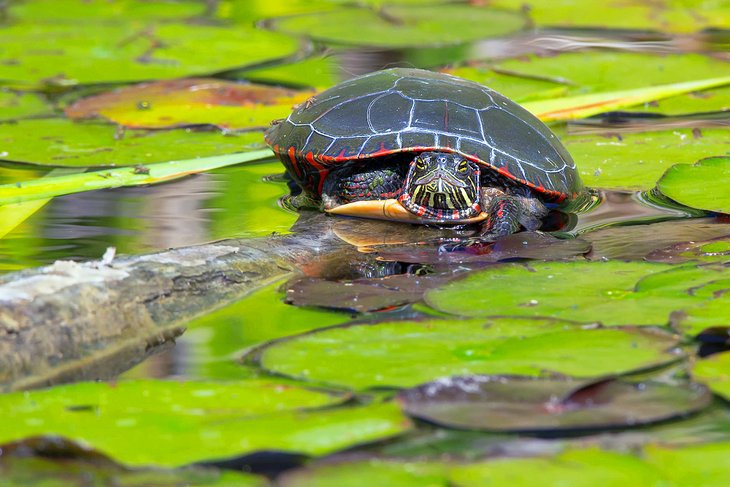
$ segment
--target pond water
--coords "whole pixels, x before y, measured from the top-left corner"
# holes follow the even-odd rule
[[[606,106],[590,117],[549,122],[573,156],[593,199],[557,231],[525,232],[499,239],[481,238],[470,229],[447,229],[297,213],[282,203],[289,191],[281,164],[275,158],[216,169],[161,184],[59,195],[9,229],[0,241],[0,274],[66,261],[96,260],[111,246],[120,255],[140,255],[228,239],[294,243],[326,227],[338,244],[296,262],[297,271],[183,324],[187,331],[118,377],[121,401],[106,425],[116,435],[121,424],[139,426],[116,443],[86,431],[88,424],[64,413],[111,407],[115,402],[85,383],[39,392],[29,400],[8,394],[0,410],[25,419],[17,434],[0,438],[0,448],[34,435],[55,434],[86,442],[121,465],[174,467],[193,464],[276,473],[333,454],[313,470],[289,470],[281,485],[314,485],[332,475],[334,485],[357,485],[357,475],[382,479],[382,485],[427,485],[429,481],[472,486],[509,478],[521,465],[497,465],[503,457],[522,457],[527,469],[568,482],[584,469],[631,472],[627,478],[670,479],[678,485],[694,485],[693,458],[720,478],[730,472],[717,466],[730,448],[729,382],[730,196],[730,131],[730,70],[725,25],[715,28],[698,17],[645,16],[643,1],[622,20],[606,14],[607,29],[575,23],[562,1],[553,14],[538,5],[532,13],[538,26],[519,29],[520,8],[505,0],[475,28],[463,20],[491,9],[459,3],[448,13],[466,25],[461,33],[420,22],[402,3],[369,9],[358,34],[346,7],[323,1],[331,30],[313,31],[306,2],[293,2],[282,12],[299,16],[263,21],[278,12],[254,1],[251,13],[235,1],[205,4],[231,22],[259,20],[258,29],[282,32],[281,51],[251,58],[249,67],[239,71],[213,56],[211,70],[219,80],[244,80],[304,90],[283,103],[288,107],[307,98],[311,92],[370,71],[397,66],[442,69],[491,86],[548,118],[564,108],[546,108],[541,103],[606,92],[613,101],[581,102]],[[34,139],[34,124],[71,119],[60,110],[83,98],[139,81],[184,77],[120,71],[99,77],[72,63],[78,82],[49,86],[9,85],[0,94],[39,93],[45,107],[35,114],[0,119],[0,185],[39,179],[62,158],[89,157],[67,165],[76,171],[100,166],[97,153],[132,154],[145,164],[185,158],[185,144],[209,144],[190,157],[217,154],[222,146],[262,147],[262,133],[222,123],[139,134],[119,106],[104,114],[106,122],[73,122],[70,130],[115,129],[112,146],[75,145],[58,132]],[[223,421],[256,418],[243,434],[191,422],[165,431],[166,414],[181,410]],[[658,101],[630,90],[726,77],[708,90],[684,88]],[[128,446],[149,434],[160,434],[160,458]],[[38,15],[61,31],[65,21],[21,2],[14,15]],[[229,385],[242,388],[253,409],[237,412]],[[121,147],[124,143],[172,133],[182,137],[141,146]],[[45,417],[57,400],[65,406],[56,424]],[[309,34],[295,55],[286,42]],[[281,405],[267,393],[299,395]],[[176,443],[204,445],[211,453],[192,447],[176,452]],[[33,149],[51,139],[56,146],[46,154]],[[132,408],[127,404],[151,396],[164,398]],[[182,392],[167,387],[185,381],[195,386]],[[667,474],[675,454],[687,461]],[[368,30],[381,20],[395,31]],[[440,16],[442,4],[418,7]],[[188,8],[197,2],[174,2],[165,8]],[[190,36],[207,26],[189,23]],[[271,103],[255,106],[268,118]],[[132,115],[150,110],[138,101]],[[109,120],[128,125],[126,131],[114,128]],[[574,469],[559,470],[566,458]],[[30,442],[30,451],[48,451]],[[627,452],[642,448],[641,459]],[[432,46],[423,31],[437,37]],[[28,147],[14,144],[27,136]]]

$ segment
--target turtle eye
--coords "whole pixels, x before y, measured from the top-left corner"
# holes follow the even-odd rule
[[[462,160],[459,164],[458,163],[457,170],[462,173],[466,172],[469,168],[468,163],[466,160]]]
[[[427,168],[427,164],[425,160],[424,159],[419,157],[419,158],[416,159],[416,168],[420,170],[424,170]]]

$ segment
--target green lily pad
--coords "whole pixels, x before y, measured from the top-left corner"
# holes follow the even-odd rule
[[[722,213],[730,213],[730,191],[728,191],[728,181],[730,181],[730,157],[715,157],[701,160],[693,164],[677,164],[668,169],[657,183],[659,191],[673,200],[690,207]]]
[[[30,23],[15,23],[0,30],[0,78],[9,82],[23,82],[68,85],[84,83],[125,82],[199,75],[251,65],[284,57],[296,51],[297,45],[295,40],[278,34],[241,26],[221,27],[163,23],[152,25],[126,23],[106,25],[88,20],[82,24],[74,23],[46,24]],[[54,47],[39,50],[38,45]]]
[[[688,2],[680,0],[664,0],[657,2],[634,2],[628,3],[618,2],[586,1],[576,2],[569,0],[529,0],[525,2],[521,0],[496,0],[489,3],[497,7],[517,9],[526,6],[532,21],[539,27],[552,27],[630,29],[667,31],[674,32],[693,32],[708,28],[727,28],[730,24],[730,9],[725,3],[706,0]]]
[[[411,416],[451,428],[512,432],[548,432],[556,434],[586,430],[635,427],[692,414],[708,406],[712,401],[712,396],[705,387],[694,384],[681,386],[647,382],[635,383],[607,380],[591,383],[567,379],[548,379],[502,376],[482,376],[476,375],[441,379],[401,392],[398,397],[406,413]]]
[[[730,352],[723,353],[715,354],[709,357],[695,361],[691,372],[694,380],[706,384],[712,391],[730,401]]]
[[[23,93],[0,90],[0,122],[3,122],[17,119],[42,115],[49,115],[53,113],[52,108],[38,95],[31,93]]]
[[[176,466],[207,460],[221,460],[263,450],[276,450],[313,455],[320,455],[359,443],[394,435],[408,429],[409,424],[394,405],[389,403],[321,410],[303,410],[303,408],[317,408],[342,402],[347,397],[308,390],[285,383],[262,380],[229,383],[191,382],[185,383],[154,381],[122,382],[112,385],[101,383],[82,383],[45,390],[0,395],[0,410],[7,423],[0,433],[0,443],[6,443],[33,436],[56,435],[87,445],[127,465],[145,465]]]
[[[648,445],[643,452],[643,458],[647,464],[652,465],[663,473],[667,481],[677,486],[725,487],[730,477],[730,464],[726,461],[730,453],[730,443],[726,442],[711,443],[691,445],[673,448],[656,445]]]
[[[656,250],[647,255],[647,260],[656,262],[681,263],[690,261],[711,262],[725,262],[730,261],[730,235],[726,236],[704,241],[692,241],[679,243],[674,245]],[[727,231],[730,233],[730,227]]]
[[[264,487],[269,485],[265,478],[255,475],[227,470],[220,470],[196,468],[189,468],[173,470],[153,469],[128,469],[112,463],[87,462],[65,458],[61,459],[34,457],[4,457],[0,462],[0,476],[5,487],[20,487],[32,485],[47,487],[89,486],[116,485],[127,487],[166,487],[180,485],[195,487],[224,487],[234,485],[244,487]]]
[[[443,5],[423,5],[416,8],[405,5],[388,5],[378,9],[362,8],[344,8],[329,12],[272,19],[272,28],[283,33],[306,36],[329,43],[386,47],[433,46],[459,44],[491,37],[497,37],[519,30],[525,24],[522,16],[514,12],[455,3]]]
[[[540,485],[555,487],[566,485],[573,487],[613,486],[634,485],[655,486],[662,485],[663,477],[659,470],[643,462],[638,456],[602,450],[594,448],[568,450],[552,458],[501,458],[474,464],[455,467],[450,471],[449,480],[455,485],[466,487],[482,487],[488,485],[508,485],[518,487],[534,485],[535,479],[539,479]]]
[[[674,294],[678,299],[678,303],[684,303],[671,314],[671,323],[674,328],[693,337],[709,327],[724,326],[730,323],[730,268],[723,265],[705,265],[695,266],[689,265],[648,276],[637,283],[636,290],[640,293],[647,295],[655,294],[670,295]],[[697,299],[694,303],[687,302],[684,296],[690,296]]]
[[[282,487],[361,487],[365,478],[370,486],[411,487],[415,486],[430,487],[441,487],[449,485],[446,466],[439,462],[403,462],[380,459],[370,459],[361,461],[342,462],[317,466],[288,472],[277,479],[277,483]]]
[[[453,282],[439,289],[428,291],[425,298],[426,303],[437,310],[463,316],[492,316],[501,315],[550,317],[585,322],[599,321],[605,325],[667,325],[671,312],[701,302],[703,298],[672,292],[638,292],[634,287],[639,279],[672,268],[668,265],[651,263],[610,261],[606,262],[569,262],[537,263],[526,266],[517,264],[505,265],[472,274],[465,279]]]
[[[81,99],[65,109],[67,116],[73,119],[86,119],[100,116],[129,128],[169,128],[207,124],[226,129],[263,129],[269,126],[272,120],[285,117],[291,110],[293,105],[303,102],[315,93],[298,91],[260,85],[237,83],[205,78],[190,78],[140,84]]]
[[[730,152],[727,142],[727,129],[704,129],[698,132],[690,129],[676,129],[653,132],[623,134],[619,137],[611,136],[580,134],[564,136],[561,140],[576,161],[581,177],[587,186],[608,189],[635,190],[651,190],[664,172],[674,164],[691,162],[709,156],[723,156]]]
[[[607,91],[613,91],[662,85],[697,80],[730,76],[730,64],[701,54],[686,54],[664,55],[615,51],[582,51],[563,53],[556,56],[522,58],[503,61],[494,66],[501,73],[508,73],[514,76],[533,77],[544,80],[562,83],[571,89],[564,95],[574,95]]]
[[[0,134],[0,159],[42,165],[78,167],[101,166],[125,166],[241,152],[247,148],[259,148],[264,146],[262,134],[254,131],[227,136],[216,131],[173,130],[169,131],[128,131],[120,133],[114,125],[98,123],[76,123],[63,119],[40,119],[36,120],[23,120],[16,123],[4,125]]]
[[[437,320],[414,322],[391,322],[372,325],[354,325],[320,330],[272,343],[256,353],[261,366],[272,372],[302,379],[344,385],[359,389],[375,387],[410,387],[442,377],[471,374],[517,374],[534,376],[553,373],[590,377],[618,374],[676,360],[678,356],[668,351],[677,344],[677,337],[655,330],[634,328],[620,329],[584,328],[562,321],[510,318],[496,318],[489,320]]]
[[[29,1],[12,2],[7,11],[12,20],[61,23],[66,22],[77,23],[79,19],[87,19],[100,22],[118,23],[124,21],[176,20],[180,21],[203,14],[206,6],[200,2],[187,0],[173,2],[165,0],[33,0]]]

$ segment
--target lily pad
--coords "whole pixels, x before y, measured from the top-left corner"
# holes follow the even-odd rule
[[[537,77],[541,79],[557,81],[572,87],[565,95],[573,95],[638,88],[728,76],[730,76],[730,64],[702,54],[679,54],[673,55],[638,53],[622,51],[580,51],[560,54],[556,56],[542,57],[533,56],[526,58],[506,60],[495,65],[497,71],[517,76]]]
[[[127,23],[104,24],[82,19],[77,23],[40,24],[31,21],[11,24],[0,30],[0,78],[9,82],[21,82],[66,85],[89,83],[125,82],[206,74],[282,58],[295,52],[297,48],[297,40],[278,34],[243,26],[219,27],[200,25],[163,23],[150,25]],[[48,46],[42,50],[36,46]]]
[[[644,258],[657,249],[661,249],[692,240],[704,241],[725,236],[730,230],[727,225],[705,217],[704,219],[690,219],[672,220],[644,225],[613,226],[596,230],[580,236],[593,246],[588,257],[592,260],[611,259],[622,259],[639,260]]]
[[[60,459],[29,457],[4,457],[0,462],[0,473],[5,487],[21,487],[31,485],[47,487],[67,487],[73,485],[83,486],[120,485],[127,487],[166,487],[180,485],[195,487],[224,487],[234,485],[244,487],[264,487],[270,484],[263,477],[241,472],[196,468],[169,470],[149,468],[145,469],[127,469],[113,463],[85,462],[66,458]]]
[[[488,485],[508,485],[518,487],[534,485],[535,479],[539,479],[540,485],[555,487],[566,485],[573,487],[590,487],[598,485],[612,486],[635,485],[662,485],[663,477],[660,470],[644,463],[639,456],[622,453],[601,450],[597,448],[570,449],[554,457],[544,458],[499,458],[488,461],[456,467],[450,471],[449,480],[455,485],[466,487],[480,487]]]
[[[0,410],[7,423],[0,433],[0,444],[35,436],[56,435],[85,444],[127,465],[144,465],[177,466],[195,462],[226,459],[261,450],[276,450],[313,455],[319,455],[359,443],[394,435],[410,428],[408,423],[392,403],[321,410],[302,410],[341,403],[346,396],[308,390],[285,383],[261,380],[228,383],[194,382],[182,383],[155,381],[123,382],[112,385],[101,383],[82,383],[45,390],[0,395]]]
[[[693,161],[710,156],[722,156],[728,154],[727,129],[704,129],[699,131],[688,129],[676,129],[653,132],[623,134],[619,136],[578,134],[561,137],[562,141],[576,161],[581,176],[586,185],[598,188],[632,190],[651,190],[664,172],[674,164]]]
[[[554,260],[567,259],[587,253],[590,249],[590,244],[583,239],[559,239],[548,234],[536,232],[520,232],[520,233],[502,237],[493,242],[481,242],[477,239],[463,244],[416,244],[371,246],[370,250],[375,251],[381,260],[426,264],[489,263],[518,259],[537,259]]]
[[[712,391],[730,401],[730,352],[726,352],[713,355],[703,359],[695,361],[691,373],[694,380],[706,384]]]
[[[730,466],[726,460],[730,454],[730,442],[716,442],[712,443],[689,445],[675,448],[652,445],[647,446],[643,452],[644,461],[662,472],[667,480],[678,486],[701,485],[705,487],[723,487],[727,485],[727,481],[730,476]]]
[[[299,92],[287,89],[251,84],[237,83],[205,78],[192,78],[152,82],[124,88],[80,100],[65,109],[67,116],[73,119],[91,118],[100,116],[129,128],[168,128],[207,124],[226,129],[262,129],[268,127],[273,119],[285,117],[295,104],[304,102],[313,92]]]
[[[711,262],[726,262],[730,261],[730,235],[726,236],[704,241],[692,241],[675,244],[671,246],[656,250],[647,255],[647,260],[656,262],[677,263],[681,263],[690,261]],[[730,227],[727,232],[730,234]]]
[[[521,29],[524,25],[524,18],[517,13],[465,4],[454,3],[442,5],[436,4],[422,5],[417,8],[405,5],[387,5],[377,9],[365,8],[343,8],[328,12],[272,19],[272,28],[285,33],[311,37],[328,43],[385,47],[434,46],[464,43],[481,39],[501,36]]]
[[[378,458],[360,461],[344,461],[337,463],[320,465],[304,469],[300,469],[286,473],[276,480],[281,487],[361,487],[365,478],[369,485],[395,487],[411,487],[415,486],[432,487],[440,487],[448,485],[447,472],[446,466],[439,462],[407,462],[391,461]]]
[[[232,135],[224,135],[219,132],[183,130],[159,131],[128,131],[120,133],[115,126],[101,123],[76,123],[63,119],[39,119],[35,120],[23,120],[16,123],[4,125],[0,134],[0,159],[42,165],[78,167],[103,166],[125,166],[241,152],[248,148],[259,148],[264,146],[261,132],[249,132]]]
[[[49,115],[53,113],[52,109],[39,95],[32,93],[24,93],[0,90],[0,122],[4,122],[17,119],[37,116],[42,115]]]
[[[536,26],[543,27],[597,28],[653,30],[676,32],[693,32],[708,28],[727,28],[730,24],[730,10],[725,3],[708,0],[686,2],[679,0],[664,0],[652,3],[642,2],[627,3],[614,1],[608,3],[588,0],[577,3],[570,0],[530,0],[526,3],[520,0],[495,0],[489,4],[499,7],[516,9],[527,5],[530,18]]]
[[[453,282],[441,288],[427,292],[425,298],[426,303],[437,310],[462,316],[492,316],[501,315],[550,317],[585,322],[599,321],[605,325],[667,325],[671,312],[700,303],[702,298],[670,291],[641,293],[633,288],[639,279],[672,268],[664,264],[610,261],[606,262],[563,262],[504,265],[472,274],[462,280]]]
[[[426,290],[440,286],[454,278],[453,274],[447,275],[430,275],[401,274],[378,278],[365,278],[342,282],[310,277],[299,278],[292,282],[288,283],[286,293],[286,302],[298,306],[313,306],[359,312],[376,311],[420,301]]]
[[[375,387],[410,387],[442,377],[470,374],[518,374],[536,376],[553,373],[573,375],[579,377],[596,377],[627,372],[677,360],[678,356],[668,351],[678,343],[675,336],[655,330],[632,328],[621,329],[585,328],[563,321],[510,318],[496,318],[489,320],[440,320],[389,322],[372,325],[355,325],[325,329],[271,343],[256,354],[261,366],[272,372],[302,379],[344,385],[359,389]]]
[[[728,181],[730,181],[730,157],[716,157],[701,160],[693,164],[677,164],[668,169],[658,182],[657,187],[662,193],[677,202],[690,207],[722,213],[730,213],[730,191],[728,191]]]
[[[543,379],[502,376],[480,376],[476,375],[441,379],[401,392],[398,397],[406,413],[411,416],[451,428],[512,432],[548,432],[555,434],[587,430],[635,427],[688,415],[706,407],[712,402],[712,396],[705,387],[694,384],[681,386],[647,382],[635,383],[607,380],[591,383],[567,379]]]
[[[79,19],[89,19],[95,22],[103,22],[116,23],[133,20],[138,21],[165,20],[169,21],[176,20],[181,21],[205,13],[205,5],[199,2],[186,0],[172,2],[167,0],[34,0],[27,2],[13,2],[8,9],[9,16],[14,20],[24,20],[48,23],[61,23],[65,22],[78,23]]]

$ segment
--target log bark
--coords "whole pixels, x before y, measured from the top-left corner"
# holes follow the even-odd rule
[[[99,261],[83,262],[58,261],[48,266],[0,276],[0,391],[32,388],[73,380],[110,378],[145,358],[154,349],[169,343],[184,330],[184,323],[234,301],[259,288],[298,272],[330,278],[340,278],[361,269],[359,260],[374,260],[374,256],[358,252],[358,245],[369,240],[374,243],[405,242],[437,237],[439,232],[416,226],[411,228],[398,224],[329,218],[317,213],[304,213],[295,226],[292,234],[255,239],[229,240],[137,256],[126,256],[107,262]]]

